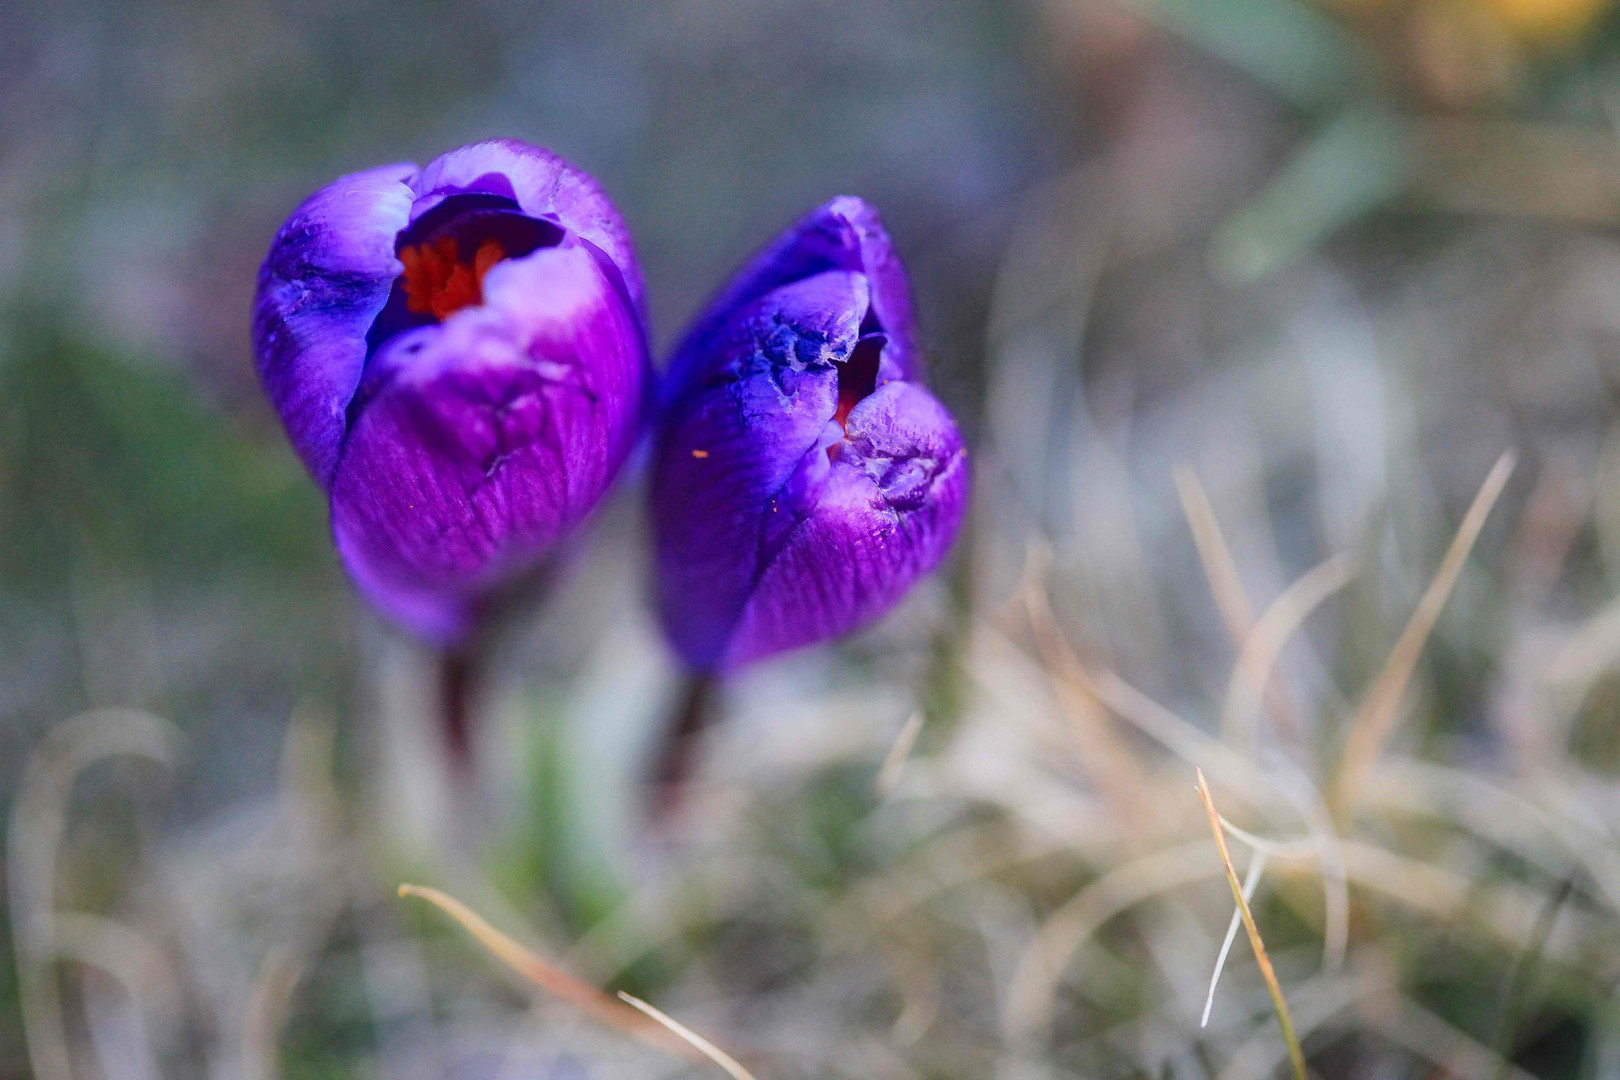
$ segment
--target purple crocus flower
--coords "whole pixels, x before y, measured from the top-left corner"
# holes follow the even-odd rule
[[[677,350],[664,397],[652,497],[659,605],[665,630],[684,659],[699,673],[721,672],[780,651],[837,636],[885,612],[946,555],[961,522],[969,488],[968,457],[952,415],[923,387],[908,279],[875,210],[855,197],[840,197],[813,212],[764,250],[712,303]]]
[[[403,163],[343,177],[307,198],[277,233],[260,272],[253,324],[254,353],[261,379],[301,459],[329,496],[335,545],[352,578],[378,607],[422,636],[450,645],[467,635],[495,587],[542,561],[600,499],[637,436],[647,364],[642,281],[628,232],[611,202],[589,176],[546,150],[513,139],[462,146],[420,169]]]

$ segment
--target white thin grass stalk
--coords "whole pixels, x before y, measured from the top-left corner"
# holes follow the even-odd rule
[[[732,1057],[709,1041],[646,1002],[620,990],[618,998],[665,1027],[719,1066],[735,1080],[754,1080],[753,1075]]]
[[[1349,555],[1341,553],[1324,560],[1284,589],[1254,624],[1244,641],[1230,681],[1224,703],[1221,730],[1226,741],[1251,754],[1257,742],[1258,717],[1263,698],[1282,650],[1307,617],[1323,603],[1351,582],[1355,573],[1354,561]]]
[[[905,766],[910,757],[925,720],[924,713],[918,709],[908,718],[887,754],[874,780],[873,789],[878,800],[887,799],[897,787]]]
[[[684,1042],[670,1039],[661,1027],[651,1024],[604,992],[549,963],[494,927],[464,903],[435,888],[402,883],[397,891],[400,896],[420,898],[439,908],[459,924],[493,955],[535,986],[598,1020],[660,1049],[686,1055],[690,1052]]]
[[[1516,454],[1511,450],[1499,457],[1470,506],[1431,583],[1426,590],[1355,717],[1336,774],[1330,805],[1341,824],[1349,817],[1360,788],[1396,723],[1398,709],[1425,645],[1490,512],[1515,468]]]
[[[1241,923],[1241,911],[1235,906],[1211,976],[1199,1025],[1201,1029],[1207,1027],[1218,983]],[[1268,859],[1263,852],[1256,850],[1253,854],[1243,882],[1242,893],[1245,900],[1252,900]]]
[[[1287,1003],[1231,860],[1224,833],[1203,772],[1200,768],[1197,772],[1197,790],[1205,809],[1227,879],[1277,1015],[1295,1080],[1307,1080],[1308,1074],[1303,1053],[1289,1013]]]
[[[1323,946],[1323,969],[1330,973],[1341,968],[1347,953],[1349,913],[1348,881],[1340,840],[1333,831],[1331,820],[1313,787],[1310,802],[1301,802],[1301,812],[1311,830],[1306,837],[1282,841],[1266,839],[1241,828],[1221,815],[1220,821],[1228,835],[1256,851],[1273,858],[1292,861],[1308,860],[1317,862],[1320,867],[1324,893]]]

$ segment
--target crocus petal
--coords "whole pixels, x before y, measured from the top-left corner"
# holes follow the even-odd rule
[[[627,232],[610,202],[589,177],[543,149],[502,140],[452,151],[421,172],[405,164],[346,177],[309,198],[280,231],[262,268],[254,318],[254,350],[261,377],[300,455],[330,496],[334,535],[341,557],[364,593],[406,625],[446,644],[465,634],[494,587],[539,563],[602,496],[636,436],[647,364],[641,280]]]
[[[761,252],[709,306],[679,346],[661,399],[652,501],[660,614],[668,637],[689,665],[702,672],[723,672],[778,652],[839,636],[883,614],[946,556],[963,520],[970,480],[967,452],[952,416],[919,382],[921,375],[908,280],[874,209],[847,196],[814,211]]]
[[[947,413],[920,387],[896,381],[879,388],[848,415],[848,435],[833,419],[838,399],[838,368],[853,352],[870,299],[867,278],[858,272],[830,271],[778,288],[733,313],[733,319],[714,333],[701,375],[670,415],[658,452],[653,491],[660,606],[667,632],[688,663],[701,670],[723,668],[850,629],[886,608],[943,556],[960,520],[967,474],[960,439]],[[826,451],[842,440],[836,461]]]
[[[837,405],[837,376],[833,364],[852,352],[869,295],[864,275],[834,271],[786,286],[744,307],[714,339],[707,382],[688,397],[661,442],[653,485],[660,604],[671,639],[694,667],[709,668],[720,660],[769,550],[768,525],[785,520],[783,507],[772,499],[787,491],[806,454],[819,443]]]
[[[416,167],[403,163],[346,176],[316,192],[299,207],[277,233],[260,273],[253,320],[254,352],[262,383],[281,417],[294,447],[317,482],[328,486],[343,442],[346,410],[365,366],[367,329],[386,302],[394,279],[403,270],[395,255],[395,235],[407,224],[414,195],[411,185]]]
[[[840,196],[811,212],[756,255],[695,321],[673,358],[664,384],[666,403],[679,395],[712,355],[713,341],[739,310],[778,287],[830,270],[857,271],[870,281],[871,308],[888,340],[879,381],[920,378],[920,357],[908,278],[876,209],[856,196]]]
[[[635,311],[645,316],[644,287],[630,234],[614,205],[591,176],[550,151],[516,139],[498,139],[473,144],[448,152],[427,165],[416,187],[419,196],[411,218],[423,214],[449,193],[486,192],[512,198],[527,215],[551,218],[603,251],[616,267]]]
[[[832,462],[811,506],[805,508],[760,574],[728,642],[720,665],[728,667],[847,633],[887,611],[923,576],[943,561],[960,526],[968,495],[969,473],[961,437],[950,415],[924,387],[896,381],[878,389],[852,412],[841,454]],[[826,455],[815,451],[808,460],[819,468]]]
[[[377,605],[422,635],[447,643],[466,633],[490,587],[543,559],[599,500],[635,439],[645,356],[639,319],[624,302],[603,261],[581,243],[570,242],[496,265],[484,280],[484,305],[459,311],[443,323],[400,334],[381,349],[371,364],[383,381],[354,422],[332,485],[332,520],[336,547],[355,580]]]

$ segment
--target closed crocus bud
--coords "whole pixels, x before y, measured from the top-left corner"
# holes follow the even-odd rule
[[[550,152],[510,139],[453,150],[424,168],[400,164],[343,177],[306,199],[278,232],[260,273],[252,327],[258,373],[301,459],[329,497],[334,541],[351,578],[378,607],[415,632],[440,644],[454,644],[469,632],[496,588],[544,560],[601,498],[637,436],[647,364],[641,278],[627,230],[611,202],[590,177]]]
[[[772,654],[838,636],[884,613],[944,558],[961,524],[969,487],[968,456],[951,415],[922,384],[909,284],[876,211],[857,198],[842,197],[811,213],[760,254],[702,315],[675,354],[663,400],[652,497],[659,605],[666,632],[685,660],[699,673],[718,673]]]

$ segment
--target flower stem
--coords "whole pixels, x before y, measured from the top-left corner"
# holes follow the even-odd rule
[[[648,817],[654,823],[669,818],[679,807],[695,764],[698,737],[711,720],[716,683],[707,674],[689,675],[664,728],[648,776],[650,787]]]
[[[464,772],[471,766],[471,703],[476,665],[470,651],[462,648],[453,648],[441,653],[440,666],[441,714],[446,748],[453,767],[457,772]]]

